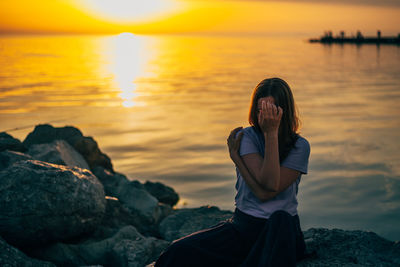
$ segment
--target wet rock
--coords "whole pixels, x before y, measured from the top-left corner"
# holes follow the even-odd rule
[[[70,145],[64,140],[55,140],[51,143],[39,144],[34,144],[30,146],[27,153],[35,159],[51,163],[73,167],[77,167],[85,169],[90,169],[88,165],[85,160],[80,153],[79,153]]]
[[[42,261],[28,257],[24,253],[17,249],[18,248],[13,247],[7,243],[0,236],[0,266],[11,266],[9,267],[15,266],[38,267],[53,267],[57,266],[49,262]]]
[[[9,150],[5,150],[5,151],[0,152],[0,170],[7,168],[10,165],[18,161],[30,159],[32,159],[32,157],[30,155],[19,152]]]
[[[56,140],[64,140],[68,142],[72,147],[84,157],[89,166],[92,171],[95,166],[102,166],[112,172],[114,172],[112,165],[111,160],[108,156],[101,152],[96,141],[91,137],[84,137],[80,130],[76,128],[71,126],[59,127],[54,127],[48,124],[43,124],[36,126],[33,132],[29,133],[23,142],[24,145],[29,148],[31,145],[36,144],[50,143]]]
[[[153,182],[147,181],[144,185],[145,189],[152,195],[157,198],[159,202],[167,204],[171,206],[171,207],[175,205],[179,200],[179,196],[178,195],[174,190],[174,189],[159,182]]]
[[[317,255],[311,258],[302,260],[298,265],[302,267],[317,266],[400,266],[400,243],[387,240],[372,232],[360,231],[349,231],[337,229],[312,228],[304,232],[304,236],[308,252],[316,251]]]
[[[83,234],[93,232],[102,220],[105,210],[105,198],[103,187],[96,177],[88,170],[53,164],[35,160],[24,160],[16,162],[0,172],[0,235],[10,244],[18,247],[29,246],[38,246],[53,241],[70,240]]]
[[[232,217],[233,213],[230,211],[221,210],[217,207],[213,206],[204,206],[197,208],[190,208],[175,210],[168,216],[162,220],[159,226],[159,231],[162,238],[168,241],[172,241],[195,232],[203,229],[208,228]]]
[[[25,152],[27,150],[25,146],[21,143],[21,141],[13,137],[5,132],[0,132],[0,151],[9,150],[21,152]]]

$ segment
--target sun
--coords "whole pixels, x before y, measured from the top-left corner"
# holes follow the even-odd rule
[[[182,9],[184,4],[182,1],[174,0],[76,0],[76,3],[83,8],[89,13],[102,19],[117,23],[131,23],[152,21],[172,14],[178,12]]]

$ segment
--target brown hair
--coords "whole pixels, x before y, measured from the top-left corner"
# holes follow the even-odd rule
[[[274,98],[276,106],[280,106],[283,110],[283,113],[279,128],[279,133],[278,137],[279,143],[279,151],[280,161],[282,162],[294,145],[298,137],[298,132],[300,127],[300,123],[297,112],[293,96],[289,85],[283,80],[279,78],[269,78],[261,81],[255,88],[252,95],[249,113],[249,124],[253,126],[257,131],[261,132],[261,129],[258,123],[257,105],[260,98],[272,96]]]

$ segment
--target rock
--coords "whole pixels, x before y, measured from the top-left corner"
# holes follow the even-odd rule
[[[172,214],[173,210],[171,206],[167,204],[162,203],[158,203],[161,213],[159,221],[160,221],[171,214]]]
[[[29,155],[19,152],[9,150],[5,150],[5,151],[0,152],[0,170],[4,169],[16,162],[19,161],[24,160],[31,159],[33,158]]]
[[[336,229],[312,228],[304,232],[304,236],[307,247],[307,251],[317,251],[316,257],[302,260],[297,266],[303,267],[316,266],[351,266],[355,265],[362,266],[400,266],[400,243],[387,240],[372,232],[360,231],[348,231]]]
[[[26,148],[18,139],[14,138],[10,135],[5,132],[0,132],[0,151],[9,150],[21,152],[25,152],[27,150]]]
[[[44,144],[35,144],[30,146],[27,153],[35,159],[51,163],[73,167],[77,167],[85,169],[90,169],[84,158],[70,145],[64,140],[54,140],[53,142]]]
[[[76,128],[71,126],[59,127],[54,127],[48,124],[44,124],[36,126],[33,132],[29,133],[23,143],[28,149],[31,145],[36,144],[50,143],[56,140],[64,140],[68,142],[72,147],[84,157],[89,166],[92,171],[95,166],[102,166],[112,172],[114,172],[110,158],[106,155],[101,152],[98,146],[96,141],[91,137],[86,137]]]
[[[94,171],[95,174],[103,184],[107,195],[117,198],[123,207],[124,208],[116,208],[121,211],[124,209],[123,214],[130,213],[134,219],[130,224],[134,225],[142,234],[146,235],[159,236],[157,223],[158,223],[172,212],[171,206],[161,203],[144,188],[146,187],[137,180],[129,181],[126,176],[117,172],[113,173],[100,166],[97,166]],[[112,216],[117,218],[120,216]]]
[[[171,207],[175,205],[179,200],[179,196],[178,195],[174,190],[174,189],[159,182],[153,182],[147,181],[144,185],[145,189],[152,195],[157,198],[159,202],[167,204],[171,206]]]
[[[141,260],[150,261],[154,260],[169,243],[163,240],[159,240],[155,238],[146,238],[142,235],[132,226],[124,226],[117,231],[114,235],[106,239],[98,241],[89,240],[79,244],[66,244],[62,243],[52,244],[46,247],[32,250],[30,255],[44,260],[50,261],[60,266],[102,265],[107,266],[126,266],[118,263],[122,263],[129,249],[140,252],[143,257]],[[119,244],[123,244],[127,242],[133,242],[134,246],[124,247],[124,249],[115,248]]]
[[[113,266],[132,267],[142,267],[156,260],[164,249],[169,245],[169,242],[152,237],[143,239],[135,240],[123,240],[119,242],[114,246],[112,250],[111,257],[113,260]]]
[[[159,231],[162,238],[168,241],[172,241],[195,232],[203,229],[208,228],[220,222],[228,219],[232,217],[233,213],[231,211],[227,211],[221,210],[217,207],[213,206],[205,206],[197,208],[187,208],[178,210],[174,210],[171,215],[168,216],[162,220],[159,226]]]
[[[49,262],[42,261],[28,257],[22,252],[17,249],[18,248],[13,247],[7,243],[0,236],[0,266],[11,266],[9,267],[15,266],[38,267],[53,267],[57,266]]]
[[[122,204],[129,209],[132,213],[137,213],[145,218],[147,224],[155,224],[159,222],[162,214],[160,208],[158,204],[158,200],[147,192],[140,183],[136,181],[132,181],[124,185],[119,191],[117,196]]]
[[[88,264],[82,256],[78,245],[68,244],[58,242],[56,243],[52,243],[48,245],[29,249],[26,253],[30,256],[38,259],[51,262],[59,266],[80,266]]]
[[[134,212],[129,211],[126,207],[123,206],[117,198],[106,196],[106,212],[103,220],[100,226],[96,230],[92,238],[103,239],[114,234],[116,230],[122,227],[130,225],[134,226],[142,235],[149,236],[159,236],[158,231],[158,227],[154,225],[148,224],[145,218],[139,214]]]
[[[91,168],[93,168],[96,166],[102,166],[111,171],[114,172],[112,165],[111,160],[107,155],[102,153],[99,148],[97,142],[91,137],[84,137],[82,138],[77,140],[77,142],[73,145],[76,150],[83,155],[86,160]]]
[[[106,195],[111,196],[118,197],[119,192],[124,185],[129,183],[130,182],[125,175],[122,174],[117,172],[113,173],[110,171],[101,166],[98,166],[94,167],[93,172],[100,181],[103,184]]]
[[[96,177],[88,170],[53,164],[35,160],[24,160],[16,162],[0,172],[0,233],[7,242],[15,246],[37,246],[54,241],[69,240],[78,237],[83,234],[92,232],[102,220],[105,210],[105,198],[103,187]]]

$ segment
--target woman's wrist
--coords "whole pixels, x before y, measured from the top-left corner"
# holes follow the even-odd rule
[[[266,131],[263,133],[265,138],[270,138],[268,139],[274,138],[278,138],[278,132],[277,130],[274,130],[270,131]]]

